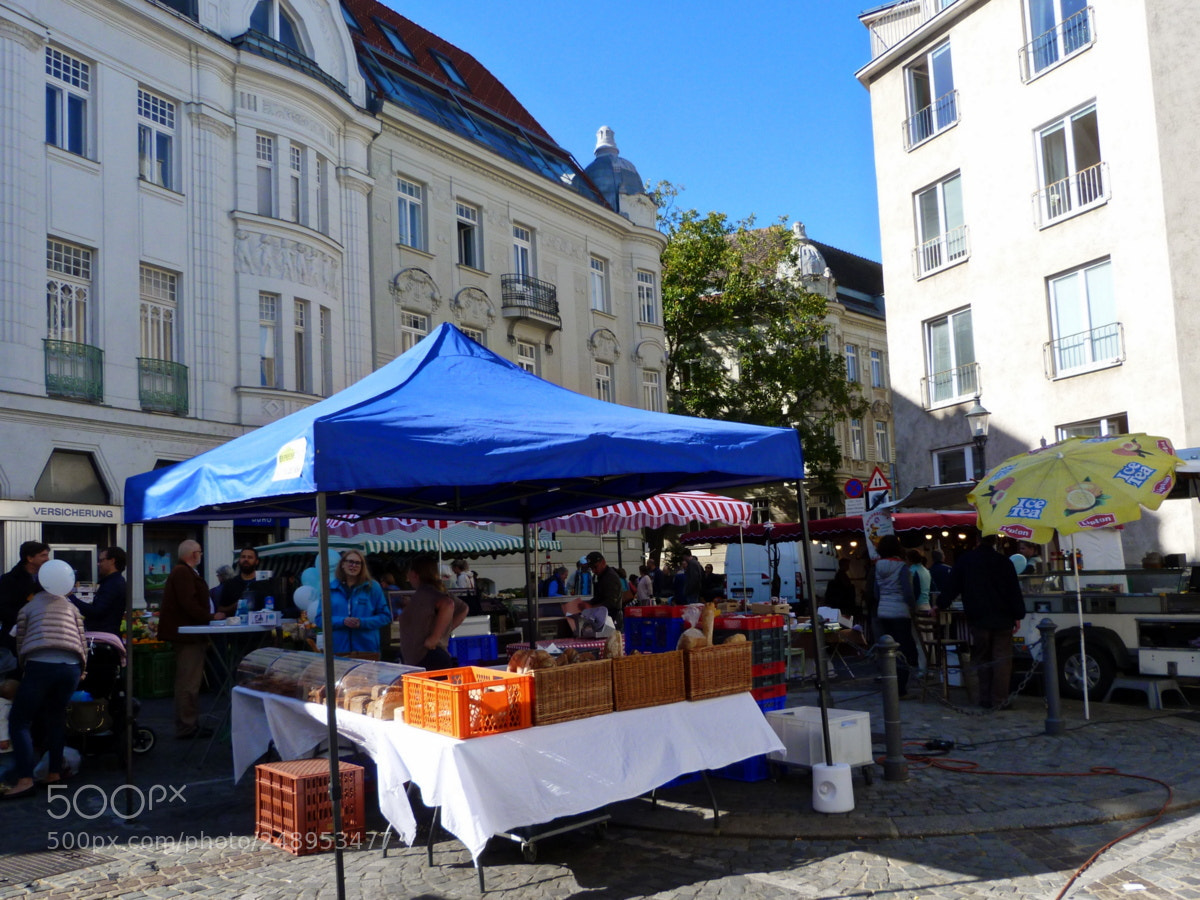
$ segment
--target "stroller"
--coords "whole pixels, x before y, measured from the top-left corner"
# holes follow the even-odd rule
[[[66,710],[67,742],[86,756],[111,751],[123,756],[126,718],[126,694],[124,688],[124,668],[126,660],[124,645],[115,635],[98,632],[85,632],[88,646],[87,673],[75,696],[90,695],[91,699],[72,699]],[[132,751],[138,754],[145,753],[154,747],[156,736],[150,728],[138,725],[136,717],[140,707],[139,700],[133,698]]]

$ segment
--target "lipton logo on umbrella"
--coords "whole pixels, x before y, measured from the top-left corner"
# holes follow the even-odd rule
[[[1168,474],[1158,481],[1153,487],[1153,493],[1157,495],[1164,495],[1169,493],[1173,485],[1173,476]]]
[[[1040,519],[1047,505],[1047,500],[1039,498],[1022,498],[1017,499],[1016,503],[1007,512],[1006,517],[1022,519]]]
[[[1088,528],[1098,528],[1116,524],[1117,521],[1116,516],[1110,513],[1098,513],[1080,520],[1078,523],[1081,527]]]
[[[1156,443],[1159,450],[1170,455],[1174,455],[1174,450],[1170,440],[1159,438]]]
[[[1000,527],[999,531],[1006,535],[1017,538],[1031,538],[1033,535],[1033,529],[1027,526],[1016,524],[1007,524]]]

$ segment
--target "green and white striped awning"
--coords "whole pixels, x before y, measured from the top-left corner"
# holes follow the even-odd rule
[[[350,538],[329,537],[329,548],[336,550],[356,548],[367,554],[380,553],[440,553],[444,557],[458,557],[471,558],[517,554],[524,552],[524,543],[522,537],[489,531],[468,525],[459,524],[442,529],[423,527],[415,531],[396,530],[382,535],[360,534]],[[266,557],[315,552],[318,548],[318,539],[313,537],[256,547],[260,557]],[[562,551],[561,543],[541,534],[533,551]]]

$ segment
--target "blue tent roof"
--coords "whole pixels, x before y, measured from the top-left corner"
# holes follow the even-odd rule
[[[502,522],[537,521],[622,499],[640,499],[663,491],[719,488],[804,477],[799,439],[794,431],[650,412],[588,398],[538,378],[469,339],[453,326],[445,323],[409,351],[342,392],[191,459],[127,479],[125,491],[126,522],[172,519],[234,519],[267,515],[309,516],[314,492],[327,492],[328,514],[391,515],[437,519],[471,518]]]

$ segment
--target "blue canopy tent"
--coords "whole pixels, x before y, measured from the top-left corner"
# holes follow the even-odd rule
[[[713,489],[803,478],[802,450],[795,431],[657,413],[596,400],[544,381],[469,339],[450,324],[443,324],[409,351],[338,394],[191,459],[126,480],[125,516],[128,523],[206,518],[220,520],[265,516],[318,517],[323,618],[330,621],[327,516],[379,516],[523,523],[526,535],[526,569],[529,573],[530,523],[626,499],[640,499],[666,491]],[[331,747],[336,745],[334,689],[327,690]],[[531,631],[536,627],[536,585],[528,584]],[[326,641],[327,678],[333,680],[332,641]],[[331,760],[332,785],[340,784]]]

